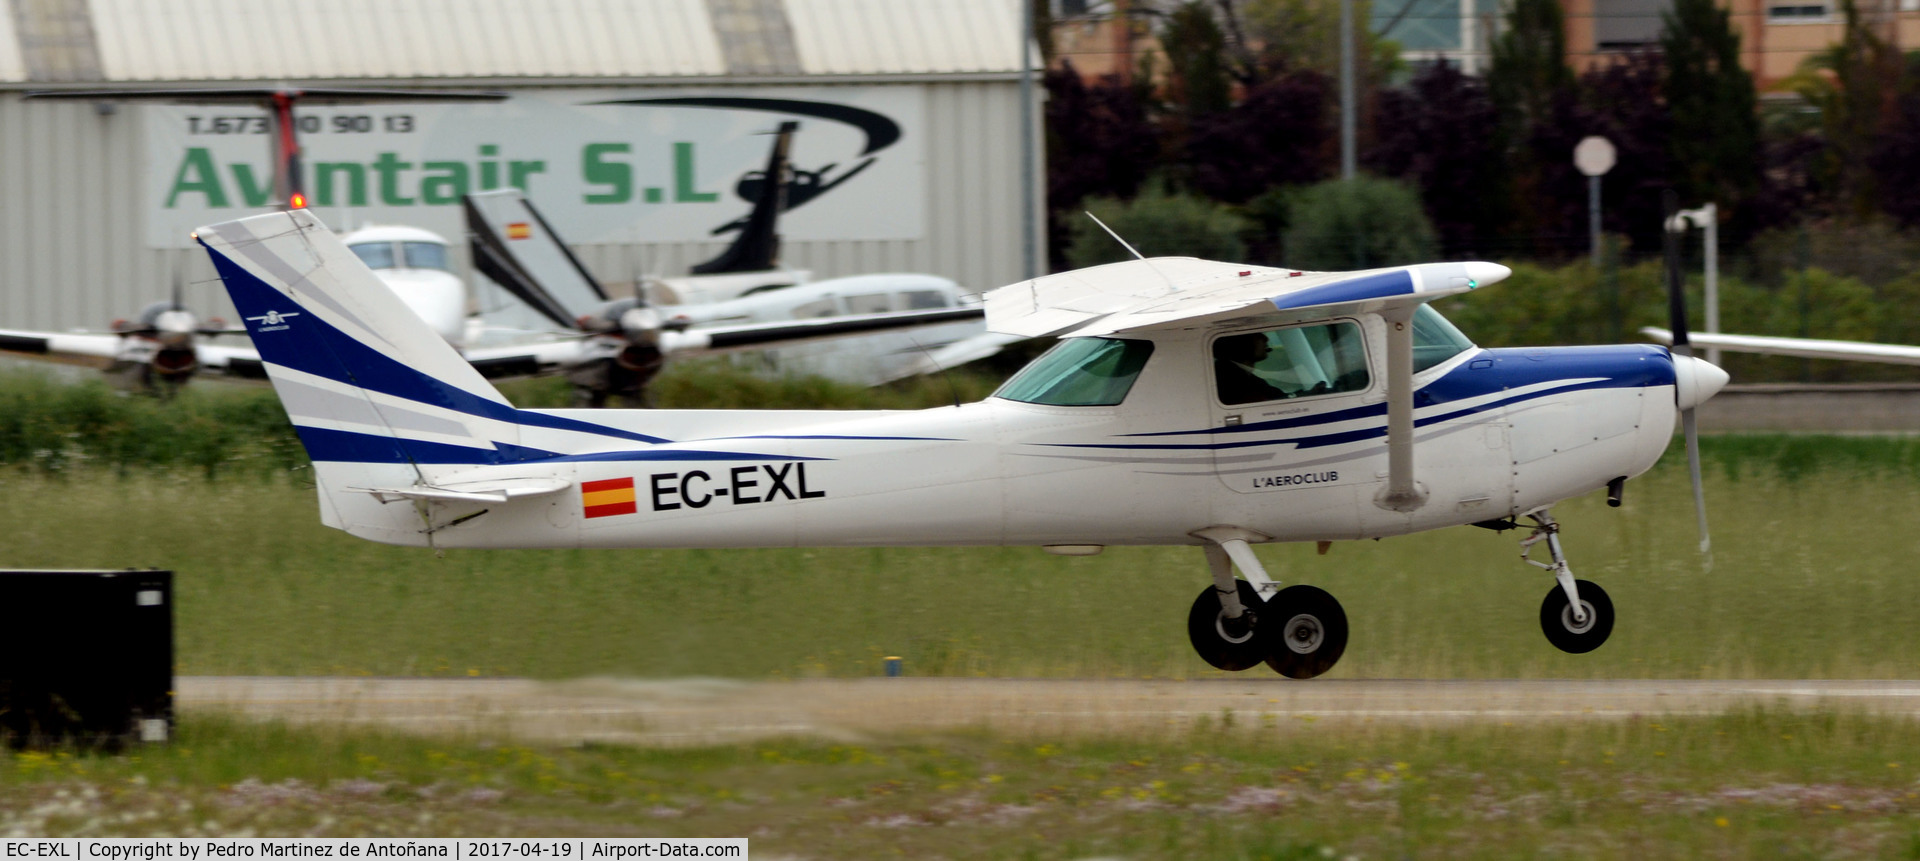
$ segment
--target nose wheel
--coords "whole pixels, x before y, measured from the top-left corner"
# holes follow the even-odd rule
[[[1548,593],[1539,612],[1543,632],[1551,644],[1567,653],[1582,654],[1595,650],[1608,639],[1614,624],[1614,609],[1608,594],[1595,583],[1573,578],[1559,540],[1559,525],[1545,509],[1530,516],[1537,524],[1529,537],[1521,541],[1523,561],[1546,570],[1555,576],[1558,585]],[[1532,546],[1543,541],[1547,544],[1553,562],[1547,563],[1528,558]]]
[[[1576,581],[1581,613],[1577,613],[1565,590],[1557,586],[1546,595],[1540,610],[1540,620],[1543,631],[1550,643],[1564,652],[1582,654],[1593,651],[1608,639],[1614,624],[1614,608],[1607,593],[1596,584],[1583,580]]]

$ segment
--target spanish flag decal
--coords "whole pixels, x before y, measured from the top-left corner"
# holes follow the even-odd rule
[[[630,477],[586,482],[580,484],[585,517],[592,518],[637,513],[634,479]]]
[[[531,230],[529,224],[525,222],[515,222],[506,224],[506,233],[508,238],[514,240],[519,240],[531,238]]]

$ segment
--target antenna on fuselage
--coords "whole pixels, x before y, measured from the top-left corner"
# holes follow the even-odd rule
[[[1145,257],[1096,216],[1089,211],[1082,211],[1137,259],[1145,260]]]

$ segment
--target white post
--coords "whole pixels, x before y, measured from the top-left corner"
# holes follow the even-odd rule
[[[1717,288],[1717,205],[1709,202],[1697,211],[1697,219],[1703,219],[1704,234],[1705,280],[1704,294],[1705,300],[1705,330],[1716,335],[1720,332],[1719,302]],[[1707,360],[1717,366],[1722,365],[1722,350],[1710,346],[1707,351]]]
[[[1354,180],[1356,171],[1356,117],[1354,37],[1353,0],[1340,0],[1340,91],[1341,179],[1348,181]]]

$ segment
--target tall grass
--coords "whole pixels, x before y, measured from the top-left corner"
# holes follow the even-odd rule
[[[34,371],[0,371],[0,469],[10,465],[56,474],[84,465],[113,469],[192,467],[210,478],[235,470],[255,475],[303,466],[307,458],[277,399],[266,386],[196,382],[167,399],[116,390],[97,380],[71,384]],[[872,388],[815,377],[758,375],[718,359],[675,362],[653,383],[653,395],[659,408],[754,409],[913,409],[980,400],[999,384],[997,376],[967,371],[912,379]],[[570,407],[571,387],[561,378],[516,381],[500,387],[509,400],[521,407]]]
[[[1215,675],[1190,653],[1183,628],[1186,609],[1207,582],[1202,556],[1193,547],[1113,548],[1097,558],[1056,558],[1031,548],[547,551],[425,550],[374,545],[319,526],[314,493],[294,471],[271,478],[205,480],[197,468],[115,471],[84,468],[56,474],[0,468],[0,548],[6,567],[166,567],[177,571],[178,670],[184,674],[581,675],[779,677],[867,675],[894,654],[916,675],[1178,677]],[[1628,487],[1626,507],[1611,510],[1597,494],[1556,508],[1575,574],[1606,587],[1620,614],[1612,641],[1589,656],[1563,655],[1545,644],[1536,619],[1552,580],[1517,558],[1517,534],[1464,527],[1375,542],[1341,542],[1322,558],[1308,545],[1262,546],[1257,552],[1278,578],[1321,585],[1344,602],[1353,635],[1336,677],[1911,677],[1920,665],[1912,608],[1920,605],[1920,533],[1909,521],[1920,505],[1920,481],[1909,470],[1880,468],[1912,456],[1908,439],[1840,439],[1829,462],[1816,444],[1766,438],[1708,437],[1708,496],[1715,541],[1711,566],[1698,554],[1685,469],[1672,458]]]

